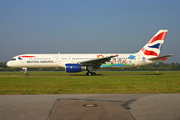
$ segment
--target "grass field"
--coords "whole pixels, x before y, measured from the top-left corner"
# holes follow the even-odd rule
[[[98,76],[85,76],[85,72],[75,73],[71,74],[63,72],[29,72],[30,76],[26,77],[23,72],[0,72],[0,95],[13,94],[123,94],[154,93],[180,93],[180,71],[164,71],[166,72],[159,71],[159,73],[149,71],[141,72],[124,72],[96,72]]]

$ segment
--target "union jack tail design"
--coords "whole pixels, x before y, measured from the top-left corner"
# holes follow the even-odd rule
[[[149,56],[155,56],[159,57],[160,52],[165,39],[166,35],[168,31],[169,30],[159,30],[152,38],[139,52],[139,53]]]

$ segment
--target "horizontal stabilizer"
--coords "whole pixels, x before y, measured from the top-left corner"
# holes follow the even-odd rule
[[[148,59],[149,60],[158,60],[163,59],[161,60],[166,60],[167,57],[171,57],[175,55],[172,54],[163,56],[155,57]]]

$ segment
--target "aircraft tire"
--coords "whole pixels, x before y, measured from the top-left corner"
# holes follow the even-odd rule
[[[90,72],[88,72],[88,75],[91,76],[93,74]]]
[[[95,75],[97,74],[94,72],[87,72],[86,75],[90,76]]]
[[[92,72],[92,75],[96,75],[96,73],[94,72]]]
[[[29,76],[28,72],[27,74],[26,72],[25,76]]]

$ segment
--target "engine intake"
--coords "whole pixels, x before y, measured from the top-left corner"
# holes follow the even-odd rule
[[[86,66],[83,66],[79,64],[65,64],[65,68],[66,72],[77,72],[86,71]]]

